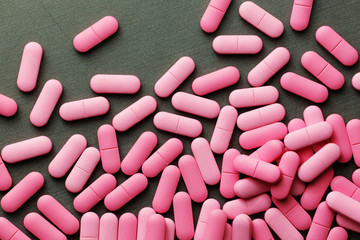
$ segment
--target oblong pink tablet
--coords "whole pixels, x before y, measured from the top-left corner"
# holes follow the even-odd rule
[[[63,177],[69,171],[72,166],[84,151],[87,145],[87,141],[85,137],[84,136],[79,134],[76,134],[71,136],[61,149],[49,164],[48,169],[49,172],[52,177],[59,178]]]
[[[232,238],[234,239],[238,239],[251,240],[252,238],[252,221],[250,217],[248,215],[244,214],[238,214],[233,221],[232,226],[233,231],[232,232]]]
[[[274,239],[270,230],[266,223],[263,219],[257,218],[252,221],[252,228],[253,232],[252,232],[254,240],[270,240]]]
[[[108,213],[103,214],[100,219],[99,226],[99,240],[117,240],[118,232],[118,219],[116,215],[108,212]]]
[[[239,89],[232,91],[229,96],[229,103],[236,108],[241,108],[252,107],[271,104],[276,102],[278,100],[279,94],[278,90],[275,87],[271,86],[264,86],[260,87],[248,88]]]
[[[280,82],[281,86],[286,90],[304,98],[316,103],[320,103],[325,102],[328,96],[328,92],[327,88],[322,85],[311,80],[294,73],[290,72],[287,72],[281,77]]]
[[[226,215],[223,210],[219,209],[216,209],[212,211],[208,217],[207,224],[203,240],[204,239],[212,240],[223,239],[226,227],[227,219]]]
[[[46,217],[56,226],[64,233],[68,235],[72,235],[76,233],[79,229],[79,221],[60,203],[53,197],[49,195],[44,195],[39,198],[37,202],[37,206],[40,212]]]
[[[93,240],[91,239],[98,240],[99,238],[99,222],[100,222],[99,218],[97,214],[93,212],[87,212],[81,217],[80,232],[80,240]]]
[[[285,152],[284,145],[280,140],[270,140],[260,147],[255,151],[248,156],[253,157],[269,163],[271,163],[280,158],[283,154]]]
[[[44,155],[50,152],[52,148],[52,143],[50,139],[48,137],[44,136],[38,136],[40,137],[35,137],[30,139],[7,145],[2,149],[1,154],[3,160],[8,163],[14,163],[25,160],[43,155]]]
[[[112,16],[105,16],[105,17],[101,19],[92,25],[88,28],[84,30],[74,37],[73,44],[75,49],[80,52],[84,52],[88,51],[115,33],[118,29],[118,21]]]
[[[263,44],[261,38],[255,35],[221,35],[216,37],[213,41],[212,46],[215,52],[219,54],[256,54],[262,50]]]
[[[256,87],[262,86],[264,84],[274,75],[289,62],[290,58],[290,53],[286,48],[282,47],[279,47],[275,49],[256,66],[250,71],[247,78],[250,85]]]
[[[270,184],[260,180],[254,178],[248,177],[247,178],[243,178],[237,181],[234,186],[234,190],[235,194],[241,198],[248,199],[246,198],[251,198],[266,192],[270,191]]]
[[[338,60],[344,65],[347,66],[351,66],[355,64],[357,62],[358,58],[358,54],[357,50],[346,41],[336,32],[330,27],[328,26],[322,26],[317,30],[315,35],[316,39],[320,45],[321,45],[328,51]]]
[[[173,95],[171,102],[173,107],[178,110],[199,116],[211,119],[216,118],[219,114],[220,110],[220,106],[216,101],[184,92],[178,92]]]
[[[195,79],[192,84],[192,89],[195,94],[202,96],[219,90],[227,87],[233,85],[239,81],[240,77],[240,73],[238,69],[232,66],[229,66],[218,70],[202,76]]]
[[[179,115],[167,112],[162,111],[157,113],[154,117],[153,122],[155,126],[157,129],[169,132],[176,134],[194,138],[199,136],[201,134],[202,130],[202,126],[201,122],[195,119],[186,117]]]
[[[113,175],[105,173],[98,178],[90,185],[78,195],[74,198],[73,205],[76,211],[83,213],[88,211],[104,198],[107,195],[116,187],[116,179]]]
[[[133,75],[124,75],[104,74],[97,74],[92,77],[90,81],[90,86],[93,91],[97,93],[110,94],[134,94],[138,92],[141,86],[141,83],[138,77]]]
[[[329,208],[338,213],[354,221],[359,224],[360,224],[360,202],[340,192],[336,191],[333,191],[328,194],[326,198],[326,202]]]
[[[165,218],[166,229],[165,232],[165,240],[171,240],[175,239],[175,224],[173,220],[169,218]]]
[[[172,138],[167,141],[155,152],[146,160],[142,166],[142,171],[146,177],[154,177],[160,173],[161,171],[181,154],[183,150],[183,146],[182,142],[178,139],[176,138]]]
[[[195,63],[193,59],[190,57],[186,56],[180,58],[154,85],[154,89],[157,96],[162,97],[164,98],[169,96],[187,79],[194,70],[195,68]]]
[[[225,231],[223,240],[232,240],[232,226],[228,223],[226,223]]]
[[[352,182],[343,176],[337,176],[333,178],[330,185],[332,190],[340,192],[350,197],[356,199],[354,200],[360,201],[360,188]]]
[[[309,240],[326,239],[333,221],[335,214],[332,210],[330,210],[325,201],[319,204],[316,210],[314,217],[307,235],[307,239]]]
[[[337,90],[341,88],[344,84],[345,83],[345,79],[342,73],[341,73],[330,64],[318,54],[316,52],[312,51],[308,51],[303,54],[301,58],[301,62],[303,67],[307,70],[325,85],[329,88],[333,90]]]
[[[42,47],[39,43],[35,42],[30,42],[25,45],[23,52],[20,66],[17,79],[17,85],[20,90],[24,92],[29,92],[35,89],[37,81],[39,71],[43,53]]]
[[[233,149],[228,149],[224,154],[223,156],[221,172],[220,189],[219,189],[222,196],[226,198],[231,198],[235,197],[235,193],[234,188],[235,184],[239,179],[240,175],[236,170],[234,167],[234,161],[236,157],[240,155],[240,153],[238,150],[231,148]]]
[[[155,99],[151,96],[144,96],[126,108],[116,115],[115,116],[112,121],[112,124],[116,130],[122,132],[126,131],[144,119],[155,111],[157,107],[157,103]]]
[[[119,219],[118,233],[118,237],[117,240],[136,240],[137,236],[137,219],[135,215],[131,213],[127,212],[127,213],[122,214]]]
[[[107,124],[103,124],[105,125],[100,126],[97,132],[98,141],[99,145],[101,160],[104,171],[108,173],[113,174],[119,171],[121,166],[120,157],[117,138],[115,129],[111,125]]]
[[[340,226],[347,229],[355,232],[360,233],[360,226],[357,222],[353,221],[350,219],[339,214],[337,214],[336,217],[336,223]]]
[[[27,175],[9,191],[2,197],[1,202],[1,206],[4,211],[9,212],[14,212],[17,210],[37,192],[44,184],[44,178],[42,174],[38,172],[32,172]]]
[[[200,240],[204,239],[205,234],[210,213],[214,210],[216,209],[220,209],[220,205],[218,201],[216,199],[210,198],[203,202],[199,215],[198,220],[196,227],[194,236],[194,240]]]
[[[0,217],[0,239],[9,240],[32,240],[21,231],[12,223],[7,219],[4,217]]]
[[[146,232],[148,220],[152,215],[156,214],[156,213],[152,208],[148,207],[144,207],[139,211],[138,216],[137,235],[137,240],[145,240],[146,238]]]
[[[360,73],[356,73],[352,78],[352,84],[353,88],[359,91],[360,91]]]
[[[255,27],[267,35],[272,38],[276,38],[281,36],[284,30],[284,26],[282,22],[278,19],[251,1],[246,1],[241,4],[239,9],[239,13],[242,18]]]
[[[4,191],[8,190],[11,187],[12,183],[12,178],[7,169],[3,161],[0,156],[0,191]]]
[[[57,103],[62,93],[63,89],[62,84],[57,80],[53,79],[46,82],[33,108],[30,114],[30,120],[33,125],[39,127],[46,125],[51,115],[54,110]]]
[[[0,94],[0,104],[1,108],[0,109],[0,115],[8,117],[13,116],[17,111],[18,107],[16,101],[9,97],[2,94]]]
[[[276,122],[271,124],[242,133],[239,138],[239,143],[242,148],[249,150],[249,149],[253,149],[259,147],[263,145],[267,142],[271,140],[283,140],[287,133],[287,129],[286,125],[280,122]]]
[[[67,238],[64,234],[55,227],[39,214],[34,212],[30,212],[32,213],[27,214],[24,219],[24,225],[26,229],[39,239],[51,239],[66,240]]]
[[[112,191],[105,197],[104,202],[106,208],[111,211],[115,211],[119,209],[128,202],[135,197],[145,190],[148,185],[148,181],[146,177],[142,174],[141,173],[137,173],[126,180]]]
[[[192,239],[194,235],[194,224],[191,199],[189,195],[185,192],[180,192],[176,193],[173,200],[174,220],[175,220],[176,234],[179,239],[188,240]]]
[[[166,224],[165,220],[163,216],[159,214],[153,214],[153,215],[149,217],[146,230],[146,235],[145,239],[148,240],[165,240],[166,228]]]
[[[327,235],[327,240],[346,240],[348,239],[348,235],[346,230],[343,228],[338,226],[333,228],[330,231],[328,237]]]
[[[354,160],[355,163],[359,168],[360,164],[360,120],[358,119],[353,119],[349,121],[346,126],[347,132],[351,146]]]
[[[294,0],[290,20],[290,26],[296,31],[302,31],[306,29],[309,23],[311,12],[312,10],[313,0]]]
[[[200,24],[202,30],[208,33],[212,33],[213,32],[217,29],[231,2],[231,0],[227,0],[223,1],[219,0],[211,0],[204,13],[201,19]]]

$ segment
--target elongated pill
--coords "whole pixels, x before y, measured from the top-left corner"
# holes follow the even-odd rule
[[[358,119],[353,119],[349,121],[346,126],[347,132],[351,146],[354,160],[355,163],[359,168],[360,164],[360,120]]]
[[[271,104],[276,102],[278,100],[279,94],[278,90],[275,87],[271,86],[264,86],[260,87],[248,88],[239,89],[232,91],[229,96],[229,103],[236,108],[241,108],[252,107]]]
[[[270,191],[270,189],[271,185],[268,183],[254,178],[248,177],[247,178],[243,178],[237,181],[234,186],[234,190],[235,194],[241,198],[248,199],[246,198],[251,198],[266,192]]]
[[[84,30],[74,37],[73,44],[75,49],[80,52],[84,52],[88,51],[109,37],[115,33],[118,29],[118,21],[112,16],[105,16],[105,17],[101,19],[92,25],[88,28]]]
[[[337,214],[336,217],[336,223],[340,226],[347,229],[355,232],[360,233],[360,225],[356,222],[350,219],[339,214]]]
[[[42,174],[38,172],[32,172],[27,175],[9,191],[2,197],[1,202],[1,207],[4,211],[9,212],[14,212],[17,210],[37,192],[44,184],[44,178]]]
[[[32,240],[21,231],[12,223],[7,219],[4,217],[0,217],[0,239],[9,240]]]
[[[39,71],[43,53],[42,47],[39,43],[35,42],[30,42],[25,45],[23,52],[20,66],[17,79],[17,85],[20,90],[24,92],[29,92],[35,89],[37,81]]]
[[[260,147],[255,151],[248,156],[253,157],[266,162],[271,163],[273,162],[282,156],[285,151],[284,146],[284,144],[279,140],[270,140]]]
[[[263,42],[262,42],[261,38],[255,35],[221,35],[216,37],[213,41],[212,46],[215,52],[219,54],[256,54],[260,52],[263,46]]]
[[[305,190],[306,187],[304,182],[303,182],[299,179],[297,175],[296,175],[294,179],[293,184],[290,191],[290,194],[294,196],[299,196],[303,194]]]
[[[338,226],[333,228],[330,231],[328,237],[327,235],[327,240],[346,240],[348,239],[348,235],[346,230],[343,228]]]
[[[225,231],[227,219],[226,215],[223,210],[219,209],[216,209],[212,211],[208,217],[208,220],[205,232],[204,239],[212,240],[223,239]]]
[[[202,96],[219,90],[227,87],[233,85],[238,82],[240,77],[240,73],[238,69],[232,66],[229,66],[210,73],[197,78],[193,81],[192,85],[192,89],[195,94]]]
[[[66,240],[67,238],[66,236],[55,227],[39,214],[34,212],[30,212],[32,213],[27,214],[24,219],[24,225],[26,229],[39,239],[51,239]]]
[[[252,232],[254,240],[272,240],[274,239],[270,230],[266,223],[263,219],[257,218],[252,221],[252,228],[253,232]]]
[[[200,212],[198,220],[196,227],[194,238],[194,240],[201,240],[204,238],[210,213],[214,210],[216,209],[220,209],[220,205],[218,201],[216,199],[210,198],[203,202]]]
[[[252,230],[253,232],[252,222],[251,218],[247,215],[243,214],[238,214],[233,221],[232,226],[233,231],[232,232],[232,239],[235,240],[251,240],[252,238]]]
[[[231,198],[235,197],[235,194],[234,187],[236,183],[239,179],[240,175],[236,170],[234,167],[234,161],[236,157],[240,155],[240,153],[238,150],[231,148],[233,149],[229,149],[224,153],[223,158],[221,171],[220,190],[221,195],[226,198]]]
[[[101,216],[99,226],[99,240],[117,240],[118,232],[118,219],[116,215],[112,213],[106,213]]]
[[[98,216],[96,213],[92,212],[87,212],[81,217],[80,232],[80,240],[93,240],[91,239],[98,240],[99,238],[99,225],[100,221]]]
[[[151,96],[145,96],[135,102],[128,107],[123,110],[119,113],[113,118],[112,124],[116,130],[122,132],[126,131],[144,119],[155,111],[157,107],[157,103],[155,99]]]
[[[175,194],[173,201],[173,207],[175,223],[176,230],[176,234],[179,239],[185,240],[189,240],[193,238],[194,234],[194,226],[192,208],[191,199],[189,195],[185,192],[179,192]]]
[[[13,116],[17,111],[18,107],[16,101],[9,97],[2,94],[0,94],[0,115],[8,117]]]
[[[171,240],[175,239],[175,224],[173,220],[169,218],[165,218],[166,229],[165,234],[165,240]]]
[[[166,229],[166,225],[165,220],[163,216],[159,214],[153,214],[155,215],[150,216],[148,220],[147,227],[146,235],[145,239],[148,240],[165,240]]]
[[[306,29],[309,23],[311,12],[312,10],[313,0],[294,0],[290,20],[290,25],[294,31],[302,31]]]
[[[201,19],[200,24],[202,30],[208,33],[212,33],[213,32],[217,29],[231,2],[231,0],[211,0],[204,13]]]
[[[54,110],[57,103],[62,93],[63,89],[62,84],[57,80],[52,79],[46,82],[33,108],[30,114],[30,120],[33,125],[39,127],[41,127],[47,124],[51,115]]]
[[[352,182],[343,176],[337,176],[333,178],[330,185],[332,190],[340,192],[358,201],[360,201],[360,188]]]
[[[133,75],[125,75],[103,74],[97,74],[92,77],[90,81],[90,86],[93,91],[97,93],[110,94],[134,94],[138,92],[141,86],[141,82],[140,82],[139,78]]]
[[[330,230],[335,214],[332,210],[330,210],[325,201],[319,204],[316,210],[314,217],[307,235],[307,239],[309,240],[326,239],[327,236]]]
[[[180,58],[154,85],[154,89],[157,96],[164,98],[169,96],[188,78],[194,70],[195,68],[195,64],[194,60],[190,57],[185,56]]]
[[[326,198],[326,202],[330,209],[354,221],[359,224],[360,224],[360,203],[356,200],[342,193],[337,191],[333,191],[328,194]]]
[[[225,231],[223,240],[232,240],[232,226],[228,223],[226,223]]]
[[[157,213],[151,208],[149,207],[144,207],[139,211],[138,216],[137,235],[137,240],[145,240],[147,228],[148,219],[153,215]]]
[[[0,156],[0,191],[4,191],[8,190],[11,187],[12,183],[12,178],[7,169],[3,161]]]
[[[118,233],[118,237],[117,240],[136,240],[137,234],[137,219],[135,215],[131,213],[127,212],[127,213],[122,214],[119,219]]]

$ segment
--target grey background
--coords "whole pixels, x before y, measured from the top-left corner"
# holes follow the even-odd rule
[[[352,67],[343,66],[316,42],[314,35],[319,26],[328,25],[332,27],[359,51],[359,20],[360,5],[358,0],[315,1],[309,27],[303,32],[295,32],[290,28],[289,21],[293,0],[256,0],[255,2],[281,20],[285,26],[285,33],[279,39],[271,39],[254,28],[239,17],[238,8],[243,1],[236,0],[232,2],[218,30],[212,34],[204,33],[200,28],[199,23],[209,1],[186,1],[162,0],[142,1],[138,0],[126,1],[106,1],[83,0],[43,1],[39,0],[27,1],[0,1],[0,93],[16,99],[19,109],[15,116],[8,118],[0,116],[0,129],[1,133],[0,148],[8,144],[40,135],[49,136],[53,142],[53,149],[48,155],[15,164],[6,164],[15,184],[31,171],[40,171],[45,177],[45,186],[15,213],[8,214],[0,210],[0,215],[5,216],[28,235],[34,237],[24,229],[22,221],[25,215],[32,211],[37,211],[36,202],[42,194],[51,194],[80,220],[81,215],[73,209],[72,202],[76,195],[68,192],[64,187],[65,178],[55,179],[48,174],[47,167],[52,159],[71,135],[78,133],[82,134],[88,139],[88,146],[98,147],[96,133],[98,127],[105,123],[111,123],[113,116],[144,95],[156,96],[153,90],[154,83],[181,57],[186,55],[192,57],[196,64],[195,72],[179,87],[179,91],[192,92],[191,83],[197,77],[229,65],[237,67],[241,73],[240,81],[236,85],[206,96],[219,102],[221,106],[228,105],[228,94],[234,89],[248,87],[246,76],[251,69],[276,47],[281,46],[288,48],[291,54],[291,61],[267,83],[276,87],[280,93],[279,102],[285,106],[287,112],[284,123],[295,117],[302,117],[302,112],[311,102],[282,90],[278,81],[282,74],[289,70],[314,79],[300,64],[301,55],[308,50],[316,51],[343,73],[346,79],[345,86],[339,91],[330,91],[328,100],[320,106],[326,116],[332,113],[340,113],[347,122],[353,118],[358,118],[360,113],[359,104],[360,94],[351,87],[351,78],[358,70],[359,63]],[[64,122],[58,114],[59,106],[65,102],[97,96],[90,88],[89,82],[92,76],[99,73],[114,74],[132,74],[138,76],[142,85],[141,89],[136,95],[106,95],[111,105],[110,111],[104,116],[72,122]],[[213,52],[211,45],[213,38],[221,34],[254,34],[260,36],[264,43],[263,51],[253,56],[222,56]],[[24,45],[31,41],[39,42],[43,47],[44,53],[37,85],[33,92],[23,93],[16,87],[16,79]],[[119,31],[107,40],[87,53],[79,53],[72,47],[72,40],[74,36],[106,15],[113,15],[119,22]],[[45,82],[52,78],[60,80],[64,88],[63,94],[48,124],[41,128],[34,127],[29,120],[29,114]],[[123,158],[141,133],[147,130],[154,131],[159,139],[158,147],[175,135],[156,130],[152,124],[152,115],[126,133],[117,133],[121,158]],[[117,216],[129,211],[137,214],[142,207],[150,206],[160,176],[149,180],[149,187],[138,197],[116,212]],[[357,168],[352,161],[346,165],[334,164],[335,172],[350,178],[352,171]],[[202,136],[210,140],[216,120],[198,119],[202,122],[204,129]],[[157,97],[158,109],[190,116],[175,110],[171,107],[170,98],[161,99]],[[226,200],[220,196],[217,186],[208,186],[209,196],[218,199],[222,205]],[[231,141],[231,146],[239,149],[238,138],[241,132],[237,127]],[[184,142],[184,154],[191,154],[190,148],[191,138],[179,137]],[[99,164],[88,182],[91,183],[104,172]],[[101,216],[106,210],[102,202],[91,209]],[[194,215],[196,221],[202,204],[193,203]],[[126,176],[120,172],[115,175],[119,184],[125,180]],[[355,233],[349,232],[350,239],[360,238]],[[182,179],[177,190],[185,190]],[[216,156],[220,167],[222,156]],[[172,217],[172,209],[165,216]],[[77,234],[68,239],[78,239]],[[6,193],[1,191],[0,198]],[[239,113],[246,111],[239,108]],[[262,213],[255,217],[263,217]]]

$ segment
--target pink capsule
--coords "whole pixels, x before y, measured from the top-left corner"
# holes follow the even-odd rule
[[[215,52],[219,54],[256,54],[260,52],[263,46],[263,42],[262,42],[261,38],[255,35],[221,35],[216,37],[213,41],[212,46]]]
[[[205,232],[204,237],[203,239],[212,240],[223,239],[225,231],[227,219],[226,215],[223,210],[219,209],[214,209],[216,210],[212,210],[208,217],[208,220]]]
[[[360,169],[358,169],[354,171],[352,175],[352,179],[353,183],[357,185],[359,188],[360,184]]]
[[[352,78],[352,85],[355,90],[360,91],[360,74],[359,72],[355,74]]]
[[[173,220],[169,218],[165,218],[166,229],[165,230],[165,240],[171,240],[175,239],[175,224]]]
[[[232,240],[232,226],[228,223],[226,223],[226,226],[223,240]]]
[[[43,53],[43,50],[40,44],[36,42],[30,42],[25,45],[23,52],[20,66],[17,79],[17,85],[20,90],[24,92],[29,92],[35,89],[37,81],[39,71]]]
[[[346,230],[344,228],[340,227],[337,226],[337,227],[332,228],[330,231],[328,237],[327,235],[327,240],[346,240],[348,239],[348,235]]]
[[[231,0],[224,0],[226,1],[218,0],[211,0],[206,10],[201,19],[200,24],[202,30],[208,33],[212,33],[213,32],[217,29],[231,2]]]
[[[66,236],[55,227],[39,214],[34,212],[30,212],[32,213],[27,214],[24,219],[24,225],[26,229],[39,239],[51,239],[66,240],[67,238]]]
[[[309,240],[326,239],[327,236],[330,230],[335,214],[332,210],[330,210],[326,203],[327,202],[321,202],[318,206],[315,213],[314,217],[307,235],[307,239]]]
[[[131,213],[128,212],[121,215],[119,219],[118,232],[118,236],[117,240],[136,240],[137,234],[137,219],[135,215]]]
[[[268,183],[254,178],[248,177],[247,178],[243,178],[237,181],[234,186],[234,190],[235,194],[241,198],[245,199],[254,197],[266,192],[270,191],[270,189],[271,185]]]
[[[344,65],[347,66],[351,66],[355,64],[357,62],[358,58],[358,53],[354,47],[352,46],[346,41],[336,32],[330,27],[328,26],[322,26],[317,30],[315,35],[316,39],[320,45],[321,45],[328,51],[338,60]]]
[[[18,107],[16,101],[11,98],[2,94],[0,94],[0,107],[1,105],[0,111],[0,115],[2,115],[8,117],[13,116],[17,111]]]
[[[93,212],[87,212],[81,217],[80,232],[80,240],[98,240],[99,238],[99,225],[100,221],[99,218],[97,214]]]
[[[7,219],[4,217],[0,217],[0,239],[9,240],[32,240],[21,231],[12,223]]]
[[[153,214],[153,215],[149,217],[146,230],[146,235],[145,239],[148,240],[165,240],[166,229],[166,225],[165,220],[163,216],[159,214]]]
[[[294,0],[293,6],[290,19],[290,26],[296,31],[302,31],[306,29],[309,23],[312,8],[313,2],[313,0]]]
[[[279,94],[278,90],[275,87],[271,86],[263,86],[261,87],[247,88],[239,89],[232,91],[229,96],[229,103],[236,108],[242,108],[259,106],[264,105],[268,105],[274,103],[278,100]]]
[[[106,213],[101,216],[99,224],[99,240],[117,240],[118,228],[118,220],[116,215],[112,213]]]
[[[193,238],[194,234],[194,228],[193,217],[191,199],[189,195],[185,192],[179,192],[175,194],[173,201],[174,218],[175,220],[176,234],[179,239],[185,240],[189,240]]]
[[[195,68],[195,64],[194,60],[190,57],[185,56],[185,57],[180,58],[162,77],[155,83],[154,89],[157,96],[164,98],[169,96],[188,78],[194,70]]]
[[[321,122],[324,122],[325,120],[321,108],[315,105],[310,105],[304,109],[303,116],[303,117],[307,127],[308,126]]]
[[[326,202],[329,208],[333,210],[333,211],[346,217],[354,221],[359,224],[360,224],[360,202],[342,193],[337,191],[333,191],[328,194],[326,198]]]
[[[359,167],[360,165],[360,124],[360,120],[356,119],[353,119],[348,122],[346,126],[347,132],[351,146],[353,156],[355,164]]]
[[[340,192],[358,201],[360,201],[360,188],[357,186],[352,182],[343,176],[337,176],[333,178],[330,185],[332,190]]]
[[[253,229],[252,222],[251,218],[247,215],[243,214],[240,214],[236,216],[233,221],[232,226],[233,231],[232,232],[232,239],[235,240],[250,240],[252,239],[252,235]]]
[[[278,140],[270,140],[260,147],[255,151],[251,154],[248,156],[253,157],[266,162],[271,163],[273,162],[282,156],[285,150],[282,142]]]
[[[234,161],[236,157],[240,155],[240,152],[237,150],[232,148],[226,151],[223,156],[222,166],[221,170],[220,191],[221,195],[226,198],[231,198],[235,197],[235,193],[234,188],[235,184],[239,179],[240,175],[236,170],[234,167]]]
[[[204,239],[205,234],[207,227],[207,225],[210,214],[213,210],[220,209],[220,205],[218,201],[216,199],[210,198],[203,202],[200,212],[198,220],[196,227],[194,238],[194,240],[200,240]]]
[[[253,233],[252,238],[253,236],[254,240],[272,240],[274,239],[270,230],[265,221],[262,219],[257,218],[252,221],[252,225]]]
[[[80,52],[84,52],[88,51],[109,37],[115,33],[118,29],[118,21],[112,16],[105,16],[105,17],[101,19],[74,37],[73,44],[75,49]]]
[[[145,240],[146,236],[148,219],[153,215],[157,213],[151,208],[149,207],[144,207],[139,211],[138,216],[137,235],[137,240]]]
[[[337,214],[336,217],[336,222],[339,226],[355,232],[360,233],[360,224],[351,220],[350,219],[339,214]]]
[[[3,161],[0,156],[0,191],[4,191],[8,190],[11,187],[12,183],[12,178],[7,169]]]
[[[195,94],[202,96],[219,90],[227,87],[233,85],[238,82],[240,77],[240,73],[238,69],[232,66],[229,66],[202,76],[195,79],[192,84],[192,89]]]
[[[140,82],[139,78],[133,75],[124,75],[102,74],[97,74],[92,77],[90,81],[90,86],[93,91],[97,93],[104,94],[134,94],[138,92],[141,86],[141,82]]]

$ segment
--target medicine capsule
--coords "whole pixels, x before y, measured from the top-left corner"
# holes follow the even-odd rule
[[[294,0],[293,6],[290,19],[290,26],[296,31],[302,31],[306,29],[309,23],[311,12],[312,10],[313,0]]]
[[[263,44],[262,39],[255,35],[221,35],[216,37],[213,41],[212,46],[215,52],[219,54],[256,54],[262,50]]]
[[[201,19],[200,24],[202,30],[208,33],[212,33],[213,32],[217,29],[231,2],[231,0],[211,0],[204,13]]]
[[[112,94],[134,94],[138,92],[140,88],[141,84],[139,78],[133,75],[124,75],[104,74],[97,74],[92,77],[90,81],[90,86],[93,91],[97,93]]]

